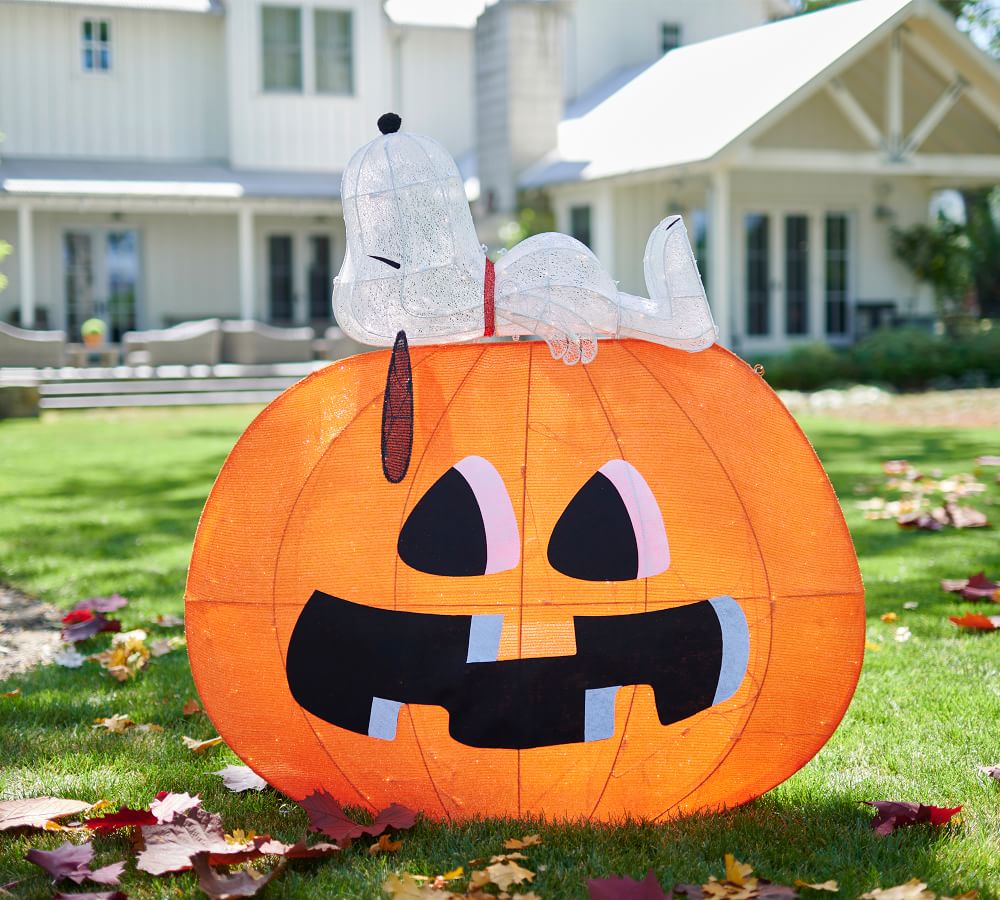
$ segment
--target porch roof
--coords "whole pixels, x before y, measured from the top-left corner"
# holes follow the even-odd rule
[[[224,10],[223,0],[7,0],[7,2],[42,3],[54,5],[122,8],[149,11],[169,11],[174,12],[222,14]]]
[[[246,198],[266,198],[308,200],[339,200],[341,172],[296,172],[234,169],[223,163],[43,159],[5,157],[0,160],[0,196],[51,196],[58,197],[235,199]]]
[[[833,76],[834,70],[864,47],[872,46],[914,14],[943,21],[944,13],[927,0],[860,0],[842,6],[782,20],[673,50],[645,69],[632,72],[609,93],[598,88],[593,97],[576,103],[559,125],[557,148],[522,174],[520,186],[533,187],[611,177],[632,173],[707,163],[773,118]],[[1000,84],[999,70],[948,22],[944,26],[954,31],[984,63],[996,84]]]

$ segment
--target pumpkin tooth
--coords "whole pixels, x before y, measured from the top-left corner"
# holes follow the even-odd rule
[[[478,614],[471,616],[468,649],[466,663],[472,663],[497,662],[504,616],[500,614]]]
[[[615,711],[616,695],[622,686],[611,686],[609,687],[585,690],[584,742],[607,739],[613,737],[615,732]]]
[[[373,696],[368,729],[368,736],[389,741],[395,740],[398,721],[398,716],[402,703]]]

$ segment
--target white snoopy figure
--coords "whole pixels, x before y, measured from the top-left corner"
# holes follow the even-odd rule
[[[349,336],[368,345],[391,346],[402,329],[411,345],[462,342],[490,336],[537,336],[546,340],[554,358],[569,364],[594,360],[598,338],[636,337],[693,352],[712,346],[718,334],[681,216],[669,216],[653,229],[645,249],[644,274],[651,300],[621,292],[590,249],[572,237],[557,233],[538,234],[522,241],[492,264],[478,239],[458,168],[446,150],[432,138],[400,131],[399,116],[389,112],[377,120],[381,135],[356,151],[341,179],[347,246],[342,267],[334,283],[333,307],[338,323]]]

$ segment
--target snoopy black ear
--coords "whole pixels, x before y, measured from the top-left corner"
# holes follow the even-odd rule
[[[383,472],[389,483],[397,484],[405,477],[411,459],[413,435],[413,393],[412,372],[407,339],[404,331],[398,331],[390,359],[384,396],[381,439],[381,456]]]

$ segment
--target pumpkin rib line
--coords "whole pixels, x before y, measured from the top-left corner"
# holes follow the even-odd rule
[[[588,821],[592,821],[595,814],[604,798],[620,755],[634,705],[636,691],[633,685],[628,707],[616,750],[605,781],[588,817]],[[598,389],[588,369],[584,367],[585,374],[618,448],[619,458],[624,459],[624,452],[621,441]],[[643,607],[644,611],[648,611],[648,579],[643,579],[644,594]]]
[[[455,389],[451,397],[444,406],[438,419],[429,435],[413,471],[403,504],[403,516],[400,521],[400,530],[402,528],[406,513],[420,469],[432,442],[448,412],[460,393],[487,352],[485,345],[478,357],[473,361]],[[449,823],[453,821],[452,816],[436,783],[430,769],[421,743],[412,711],[407,707],[416,745],[427,776],[445,816]],[[400,559],[397,552],[394,558],[393,589],[393,610],[398,609],[397,588]]]
[[[289,510],[275,553],[275,566],[272,574],[271,607],[272,629],[283,666],[286,665],[286,655],[282,654],[278,634],[275,610],[276,575],[277,563],[281,556],[283,545],[289,526],[289,521],[316,469],[325,458],[339,438],[372,406],[383,399],[384,391],[380,391],[377,395],[360,409],[329,442],[327,446],[311,468],[303,481]],[[335,768],[367,806],[374,807],[369,796],[360,789],[336,761],[322,740],[305,710],[298,707],[305,723],[312,733],[317,744]],[[433,350],[413,365],[413,369],[430,359],[441,351]]]
[[[630,349],[627,344],[623,344],[623,349],[630,354],[660,387],[702,440],[708,450],[712,454],[733,490],[734,494],[739,502],[759,555],[765,579],[768,598],[772,596],[771,585],[767,564],[753,522],[730,474],[713,447],[689,414],[681,405],[670,390],[644,362],[641,358]],[[756,709],[761,693],[758,689],[738,735],[732,740],[729,747],[723,752],[713,769],[708,773],[683,796],[650,820],[655,822],[684,802],[690,796],[704,786],[719,770],[735,749]],[[766,678],[770,663],[773,634],[773,616],[768,617],[768,648],[763,670],[757,682],[762,685]],[[773,611],[773,598],[770,602]]]

